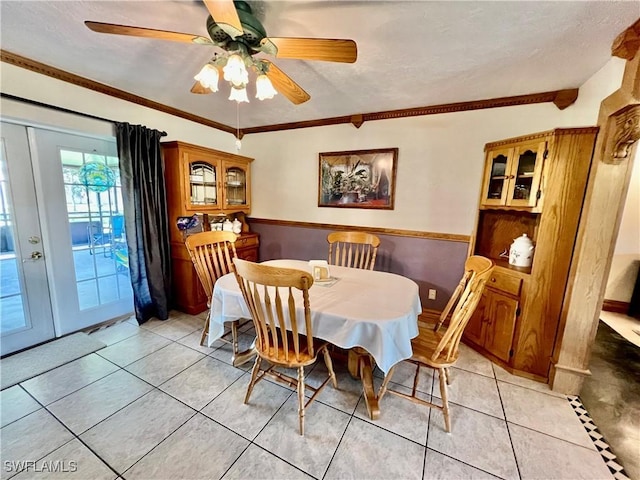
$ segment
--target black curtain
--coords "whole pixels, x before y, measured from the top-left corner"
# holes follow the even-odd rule
[[[131,125],[127,123],[116,123],[116,136],[120,166],[126,237],[128,246],[129,267],[134,295],[135,313],[139,325],[152,317],[164,320],[168,318],[170,307],[171,278],[169,234],[163,159],[159,139],[165,134],[139,125]]]

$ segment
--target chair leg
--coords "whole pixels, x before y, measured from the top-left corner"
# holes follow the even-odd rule
[[[252,369],[251,379],[244,399],[244,404],[248,404],[250,396],[255,385],[256,379],[260,369],[261,360],[261,356],[256,356],[256,360]]]
[[[385,376],[379,390],[378,395],[378,401],[381,401],[383,397],[387,390],[388,383],[392,377],[395,370],[395,365],[391,367],[389,371]]]
[[[305,387],[304,380],[304,367],[298,367],[298,382],[297,387],[299,406],[299,421],[300,435],[303,436],[304,434],[305,401],[304,392]]]
[[[210,326],[210,310],[205,320],[203,329],[200,341],[200,346],[206,346],[204,342],[205,342],[205,339],[208,335],[209,330]]]
[[[232,342],[233,356],[237,355],[238,351],[238,322],[239,321],[235,320],[231,322],[232,338]]]
[[[444,368],[446,380],[447,385],[451,385],[451,379],[450,372],[448,368]]]
[[[445,431],[449,434],[451,430],[450,425],[449,404],[448,406],[447,388],[446,373],[444,368],[439,368],[439,379],[440,389],[442,401],[442,409],[444,417],[445,425]]]
[[[337,381],[336,376],[333,369],[332,360],[329,353],[328,348],[329,347],[325,347],[323,351],[324,358],[325,364],[329,372],[332,381],[333,387],[337,389]]]

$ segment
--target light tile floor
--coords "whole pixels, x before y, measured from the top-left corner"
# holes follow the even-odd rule
[[[367,417],[359,382],[351,378],[343,365],[336,362],[339,391],[328,385],[307,411],[304,438],[298,434],[297,399],[294,390],[268,380],[256,386],[249,405],[243,405],[250,365],[231,367],[229,346],[219,341],[211,348],[198,346],[203,319],[175,312],[167,322],[153,321],[139,327],[132,319],[93,333],[108,347],[1,392],[1,478],[150,479],[270,479],[378,479],[456,479],[460,478],[549,479],[604,479],[613,478],[566,398],[548,390],[547,386],[515,377],[464,346],[457,368],[452,369],[451,401],[452,433],[444,433],[441,413],[388,394],[381,403],[381,419],[373,422]],[[425,398],[440,396],[433,372],[423,372],[419,388]],[[411,385],[409,365],[402,364],[394,377],[397,390]],[[325,368],[321,361],[306,374],[309,384],[320,382]],[[252,339],[249,324],[240,339],[247,345]]]

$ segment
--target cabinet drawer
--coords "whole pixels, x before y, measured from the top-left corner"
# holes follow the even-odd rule
[[[486,284],[487,286],[515,296],[519,296],[522,283],[522,279],[518,277],[494,269]]]
[[[236,240],[235,245],[236,249],[242,249],[246,248],[257,247],[259,242],[258,241],[258,235],[252,235],[250,236],[239,236]]]

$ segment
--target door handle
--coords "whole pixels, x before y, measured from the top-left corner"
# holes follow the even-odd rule
[[[29,257],[22,259],[23,263],[29,261],[35,261],[41,259],[43,256],[42,252],[37,251],[33,251]]]

